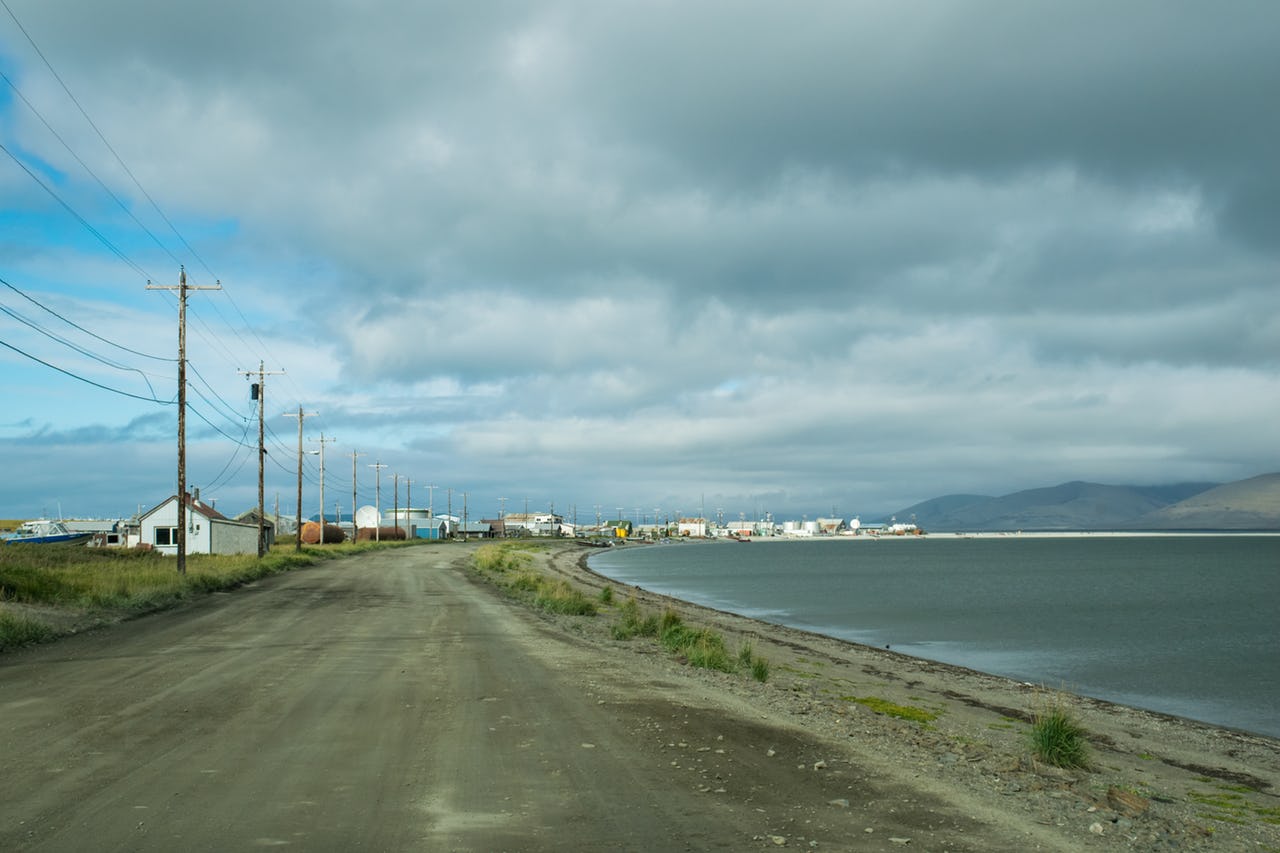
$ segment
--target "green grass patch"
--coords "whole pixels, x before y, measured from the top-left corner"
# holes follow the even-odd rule
[[[657,637],[659,629],[659,617],[655,614],[642,612],[635,598],[630,596],[618,609],[618,619],[611,628],[611,635],[617,640],[627,640],[637,637]]]
[[[763,682],[768,679],[769,667],[768,661],[756,655],[750,643],[744,643],[734,656],[721,635],[709,629],[695,627],[684,624],[679,614],[669,608],[660,615],[643,612],[633,596],[618,607],[619,618],[610,631],[615,639],[624,640],[640,637],[656,637],[662,646],[692,666],[731,673],[747,670],[757,680]]]
[[[522,543],[505,543],[480,546],[472,557],[471,564],[475,570],[488,577],[501,588],[547,612],[571,615],[596,615],[597,604],[567,581],[550,579],[532,567],[532,551],[541,550],[541,546]]]
[[[668,650],[684,658],[691,665],[730,673],[736,670],[736,661],[730,656],[723,637],[710,629],[696,628],[683,624],[678,614],[667,609],[659,621],[659,641]]]
[[[1088,755],[1086,733],[1059,700],[1052,700],[1043,708],[1034,713],[1029,735],[1032,752],[1040,760],[1048,764],[1063,768],[1083,768],[1088,766]]]
[[[1188,799],[1208,808],[1204,811],[1198,812],[1199,816],[1219,821],[1247,825],[1257,822],[1280,827],[1280,807],[1268,807],[1259,805],[1237,791],[1237,786],[1219,786],[1221,790],[1209,793],[1197,791],[1188,791]],[[1243,789],[1252,793],[1252,789]]]
[[[223,556],[188,554],[185,574],[178,574],[176,559],[151,550],[39,545],[7,545],[0,548],[0,601],[87,612],[90,622],[94,613],[135,614],[156,610],[210,592],[233,588],[264,577],[327,559],[338,558],[387,547],[404,547],[407,543],[355,543],[309,547],[296,552],[292,544],[278,546],[259,559],[256,554]],[[12,612],[0,614],[0,649],[55,639],[59,632],[38,619]]]
[[[768,681],[770,668],[769,662],[765,659],[760,657],[754,657],[751,663],[751,673],[753,678],[757,681],[763,683]]]
[[[472,564],[474,568],[483,573],[499,574],[528,568],[532,562],[532,556],[528,548],[523,548],[513,544],[506,543],[499,545],[495,544],[481,546],[472,557]]]
[[[0,650],[47,642],[55,639],[56,633],[53,628],[43,623],[18,614],[8,613],[0,609]]]
[[[562,614],[583,616],[596,614],[598,608],[586,595],[565,580],[561,580],[554,582],[545,582],[539,586],[535,593],[534,603],[543,610]]]
[[[853,702],[866,707],[875,713],[922,724],[928,724],[939,717],[939,713],[922,708],[896,704],[880,697],[870,696],[864,697],[846,696],[841,698],[845,701]]]

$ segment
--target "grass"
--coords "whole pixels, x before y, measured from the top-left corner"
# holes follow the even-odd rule
[[[749,642],[740,646],[736,655],[730,654],[727,643],[721,635],[709,629],[686,625],[674,610],[668,609],[659,616],[652,614],[642,614],[634,598],[630,598],[620,609],[620,618],[613,628],[613,636],[618,639],[628,639],[635,636],[655,636],[661,645],[691,666],[731,673],[748,670],[757,681],[766,682],[769,675],[769,665],[766,660],[756,655]]]
[[[542,545],[527,543],[504,543],[480,546],[472,557],[472,567],[512,595],[527,601],[547,612],[570,615],[591,616],[598,612],[597,604],[566,580],[547,578],[532,567],[533,553],[542,550]]]
[[[658,633],[659,621],[656,614],[646,614],[642,613],[635,598],[630,596],[618,609],[619,619],[611,626],[611,633],[614,638],[620,640],[626,640],[636,637],[656,637]]]
[[[696,628],[685,625],[675,611],[668,609],[663,614],[659,622],[659,642],[666,648],[693,666],[727,672],[735,672],[737,667],[736,661],[730,656],[723,637],[717,633],[705,628]]]
[[[863,697],[851,696],[840,697],[846,701],[859,704],[878,714],[927,725],[938,718],[939,713],[918,707],[898,704],[891,702],[880,697],[870,696]]]
[[[260,578],[329,559],[386,547],[404,547],[406,543],[353,543],[303,549],[296,553],[292,544],[278,546],[260,559],[255,555],[188,555],[186,575],[178,574],[174,559],[153,551],[49,545],[7,545],[0,548],[0,602],[43,606],[75,611],[135,614],[159,609],[209,592],[236,587]],[[0,612],[0,649],[51,641],[60,632],[21,613]]]
[[[1083,768],[1088,766],[1088,755],[1086,733],[1067,710],[1061,701],[1056,699],[1050,701],[1034,714],[1029,736],[1033,754],[1043,762],[1061,768]]]
[[[736,655],[731,653],[723,637],[710,629],[687,626],[674,610],[668,609],[660,615],[643,611],[633,596],[616,606],[613,587],[605,586],[593,601],[566,580],[548,578],[534,567],[531,551],[543,550],[541,544],[503,543],[481,546],[472,557],[472,568],[512,595],[548,612],[584,616],[597,615],[600,607],[615,608],[617,617],[610,627],[610,635],[616,640],[628,640],[639,637],[653,637],[665,648],[691,666],[727,672],[748,671],[755,680],[763,682],[769,678],[769,663],[755,654],[749,643],[739,648]]]
[[[1219,790],[1212,793],[1193,791],[1188,792],[1188,798],[1207,809],[1197,814],[1201,817],[1228,823],[1248,825],[1256,821],[1275,826],[1280,826],[1280,807],[1266,807],[1258,805],[1245,797],[1243,792],[1252,792],[1252,789],[1235,786],[1218,786]]]
[[[47,642],[56,638],[56,631],[46,624],[18,614],[12,614],[0,610],[0,650]]]

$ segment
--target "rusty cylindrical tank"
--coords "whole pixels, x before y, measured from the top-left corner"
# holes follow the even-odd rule
[[[303,526],[301,532],[301,541],[305,544],[321,544],[321,525],[317,522],[306,522]],[[337,526],[325,524],[323,531],[323,544],[332,544],[344,542],[346,538],[345,532]]]
[[[356,541],[391,541],[407,539],[406,531],[400,527],[390,527],[370,528],[362,527],[357,530]]]

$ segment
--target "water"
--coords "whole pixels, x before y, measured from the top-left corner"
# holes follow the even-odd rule
[[[1079,693],[1280,738],[1280,536],[935,537],[741,544],[690,544],[612,549],[592,557],[590,566],[604,576],[690,601],[776,623]]]

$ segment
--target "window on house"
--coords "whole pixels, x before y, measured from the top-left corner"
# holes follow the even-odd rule
[[[176,527],[155,527],[154,544],[158,546],[168,546],[177,544],[178,532]]]

